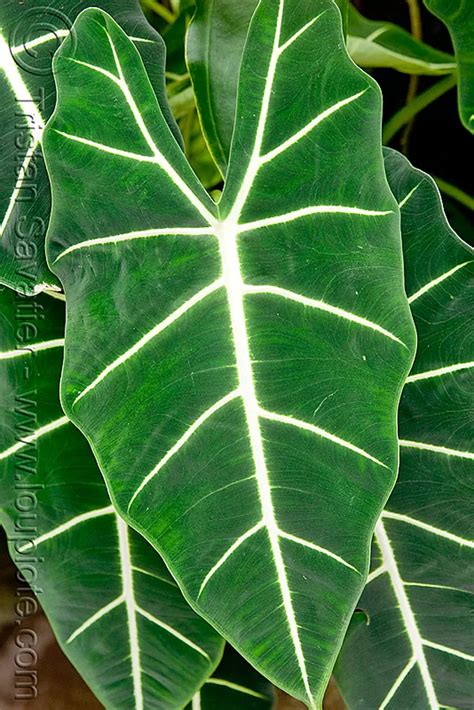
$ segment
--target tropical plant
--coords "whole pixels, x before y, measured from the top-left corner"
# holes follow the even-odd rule
[[[367,19],[345,0],[209,0],[124,2],[76,3],[52,2],[35,10],[9,0],[0,11],[0,53],[5,179],[1,195],[0,301],[2,306],[0,484],[0,517],[18,573],[37,595],[63,651],[106,709],[269,708],[276,702],[272,684],[312,708],[320,708],[332,673],[348,708],[415,710],[471,707],[473,698],[472,491],[472,408],[474,345],[470,320],[474,255],[448,224],[436,183],[399,153],[382,145],[382,92],[371,73],[388,68],[411,76],[408,100],[383,126],[385,143],[405,127],[404,147],[415,115],[459,82],[460,117],[473,132],[471,33],[474,15],[468,3],[426,0],[426,7],[449,26],[455,53],[427,45],[413,26],[411,32],[385,19]],[[469,210],[473,198],[441,179],[438,186]],[[431,85],[416,94],[419,75],[433,77]]]

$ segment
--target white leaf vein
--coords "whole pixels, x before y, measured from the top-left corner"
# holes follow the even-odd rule
[[[401,439],[399,441],[401,447],[422,450],[454,457],[473,460],[474,458],[474,453],[450,448],[444,446],[431,444],[427,442],[416,441]]]
[[[211,662],[210,656],[202,648],[187,637],[182,634],[174,628],[157,618],[153,615],[139,606],[137,606],[136,611],[146,619],[169,633],[186,645],[188,646]]]
[[[259,408],[259,413],[262,418],[296,427],[315,434],[332,442],[344,448],[346,448],[375,463],[378,465],[388,469],[388,466],[361,448],[348,441],[326,431],[317,426],[290,416],[282,415]]]
[[[31,343],[24,347],[9,351],[0,352],[0,360],[6,360],[15,358],[50,349],[64,346],[64,339],[60,338],[36,343]]]
[[[137,230],[125,233],[96,238],[76,243],[67,248],[57,256],[54,262],[55,264],[66,255],[77,250],[110,244],[115,244],[140,239],[148,239],[163,236],[198,236],[214,235],[214,231],[209,228],[175,227],[164,228],[141,230]]]
[[[375,536],[383,557],[384,563],[387,569],[393,590],[397,599],[404,626],[413,651],[413,658],[419,669],[426,694],[430,710],[439,710],[440,705],[437,698],[433,682],[424,651],[423,640],[417,625],[415,616],[413,611],[403,582],[401,578],[392,545],[383,524],[380,518],[375,529]],[[407,676],[403,676],[397,688],[403,680]]]
[[[474,361],[470,361],[468,362],[458,363],[411,375],[406,378],[406,383],[411,383],[423,380],[430,379],[472,368],[474,367]]]
[[[41,427],[14,444],[7,449],[0,453],[0,460],[5,459],[14,454],[18,451],[33,443],[42,437],[60,427],[69,423],[69,419],[67,417],[63,416]]]
[[[33,540],[22,545],[19,549],[20,553],[37,546],[54,538],[85,522],[107,515],[114,513],[114,507],[111,505],[98,509],[94,509],[78,515],[72,518],[53,529],[39,536]]]
[[[414,293],[407,298],[410,305],[433,288],[437,286],[453,275],[458,271],[472,262],[471,260],[458,264],[442,274],[427,283]]]
[[[373,330],[396,342],[406,347],[404,343],[399,338],[389,331],[376,323],[350,312],[317,299],[313,299],[292,291],[280,287],[267,285],[247,285],[244,290],[244,294],[269,294],[289,300],[297,302],[305,306],[325,311],[344,319]]]
[[[149,331],[125,352],[108,365],[74,400],[73,406],[77,404],[82,398],[96,387],[101,382],[116,369],[128,361],[131,357],[135,355],[146,345],[158,335],[178,320],[200,302],[219,289],[223,287],[223,280],[220,278],[202,289],[182,304],[168,316]]]
[[[193,423],[170,449],[166,453],[160,460],[156,466],[150,471],[140,484],[132,496],[128,505],[129,512],[133,504],[142,491],[159,472],[184,445],[201,426],[214,414],[240,395],[240,390],[234,390],[226,395],[216,402],[198,417]]]
[[[420,528],[436,536],[442,537],[462,546],[465,546],[474,549],[474,541],[464,538],[453,533],[427,523],[407,515],[385,510],[382,514],[382,518],[396,521]]]

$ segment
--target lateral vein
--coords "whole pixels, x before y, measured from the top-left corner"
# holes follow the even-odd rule
[[[131,347],[127,351],[117,358],[104,369],[74,400],[73,406],[77,404],[82,398],[96,387],[101,382],[116,369],[122,365],[135,355],[148,343],[205,298],[216,291],[223,286],[223,280],[221,278],[202,289],[184,303],[142,337]]]
[[[153,623],[175,637],[183,643],[187,645],[198,653],[206,658],[210,662],[211,660],[209,656],[201,647],[172,627],[154,616],[150,613],[139,606],[136,607],[137,612],[149,621]]]
[[[260,530],[265,526],[265,522],[261,520],[254,526],[241,535],[226,551],[206,575],[200,587],[198,595],[198,599],[211,579],[218,570],[227,560],[240,546],[244,542]]]
[[[453,648],[440,644],[434,642],[429,640],[423,639],[423,645],[438,650],[447,654],[456,656],[465,660],[472,662],[474,662],[474,655],[469,654]]]
[[[308,22],[297,31],[285,42],[279,46],[278,51],[279,55],[281,55],[304,33],[315,24],[315,23],[321,16],[325,14],[326,10],[325,10]]]
[[[404,207],[411,198],[413,195],[423,182],[424,181],[421,181],[411,189],[408,193],[398,204],[400,211]]]
[[[286,539],[299,545],[306,547],[333,559],[342,565],[353,570],[359,575],[361,574],[359,570],[351,564],[347,562],[344,558],[325,548],[286,532],[279,530],[279,536],[284,539]]]
[[[401,447],[430,451],[434,453],[445,454],[443,455],[467,459],[474,459],[474,453],[470,452],[462,451],[442,446],[416,441],[401,439],[399,441]]]
[[[80,524],[96,518],[115,513],[112,505],[110,505],[100,509],[91,510],[74,517],[50,531],[41,535],[32,541],[20,546],[19,551],[22,552],[33,547],[35,547],[64,533]]]
[[[366,585],[367,585],[376,579],[380,576],[388,571],[385,565],[383,564],[371,572],[369,574],[367,578]]]
[[[0,33],[0,68],[4,71],[6,78],[12,89],[18,103],[22,106],[26,105],[25,118],[31,117],[33,125],[25,126],[32,136],[32,143],[26,150],[25,156],[16,176],[16,181],[0,226],[0,237],[3,236],[17,201],[30,164],[41,139],[44,126],[44,120],[23,79],[18,67],[11,54],[9,46]]]
[[[415,665],[416,661],[415,657],[412,657],[402,670],[395,680],[389,691],[380,705],[378,710],[383,710],[387,707],[394,696],[411,670]]]
[[[406,515],[384,510],[382,514],[382,518],[393,520],[417,527],[437,536],[445,538],[460,545],[472,548],[474,549],[474,541],[468,540],[443,529],[436,527],[412,517]]]
[[[239,234],[279,224],[285,224],[293,221],[299,219],[317,214],[347,214],[372,217],[393,214],[393,210],[378,211],[380,210],[371,210],[352,206],[336,205],[313,205],[287,213],[257,220],[250,222],[237,225],[237,230]]]
[[[100,609],[90,617],[82,624],[70,635],[66,641],[66,645],[72,642],[86,630],[95,623],[115,608],[124,602],[124,598],[122,594],[120,596]]]
[[[474,367],[474,360],[469,362],[459,363],[423,372],[408,376],[405,383],[410,383],[422,380],[430,379],[436,377],[437,377],[467,369],[470,369]]]
[[[310,432],[329,440],[342,447],[346,448],[383,467],[389,469],[387,465],[382,462],[364,450],[349,442],[314,425],[301,420],[296,419],[290,416],[282,415],[259,408],[259,415],[265,419],[278,422],[283,424],[287,424]]]
[[[261,699],[268,700],[267,696],[264,695],[254,690],[227,680],[214,677],[210,677],[206,682],[206,684],[216,685],[228,688],[234,691],[254,697]]]
[[[274,286],[261,285],[253,286],[245,286],[245,294],[269,294],[300,303],[305,306],[325,311],[344,319],[348,320],[375,331],[396,342],[406,347],[404,343],[399,338],[389,331],[381,326],[367,319],[345,310],[331,305],[321,300],[313,299],[292,291],[282,288]]]
[[[220,409],[240,395],[240,390],[234,390],[216,402],[198,417],[173,446],[160,460],[156,466],[147,475],[140,484],[131,498],[127,510],[129,512],[134,502],[141,492],[158,473],[168,462],[182,447],[200,427],[214,414]]]
[[[426,284],[413,294],[407,298],[409,305],[422,296],[430,290],[444,281],[454,274],[459,270],[469,264],[473,262],[470,260],[465,262],[458,264],[449,270],[432,280]]]
[[[262,165],[272,161],[272,160],[292,146],[296,144],[316,127],[326,119],[338,111],[342,108],[356,100],[369,90],[365,89],[336,103],[322,112],[314,118],[306,125],[285,141],[283,143],[262,156],[260,162]]]
[[[29,344],[28,346],[9,351],[0,352],[0,360],[7,360],[27,355],[45,350],[64,346],[64,339],[63,338]]]
[[[4,451],[0,453],[0,460],[7,458],[28,445],[34,442],[43,436],[68,423],[69,423],[69,419],[64,416],[45,425],[16,443]]]
[[[197,236],[214,235],[214,229],[206,228],[176,227],[174,228],[150,229],[133,231],[126,233],[113,235],[86,240],[72,245],[59,254],[53,263],[56,263],[66,255],[77,250],[108,244],[115,244],[137,239],[145,239],[163,236]]]
[[[181,192],[207,222],[211,225],[216,224],[216,219],[173,167],[158,148],[151,135],[125,79],[118,55],[113,41],[108,32],[104,29],[110,44],[116,66],[119,76],[120,85],[125,98],[131,110],[135,120],[156,161],[162,169]]]

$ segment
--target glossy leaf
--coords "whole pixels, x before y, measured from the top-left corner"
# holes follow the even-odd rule
[[[11,557],[34,590],[50,621],[63,650],[104,705],[113,709],[181,708],[216,667],[222,652],[222,642],[216,633],[190,609],[156,551],[115,514],[100,473],[85,438],[62,414],[58,399],[58,381],[62,358],[63,304],[45,296],[27,300],[4,288],[0,293],[2,320],[0,359],[0,380],[2,393],[0,459],[1,520],[9,536]],[[18,340],[25,332],[28,337],[18,350]]]
[[[59,283],[47,267],[44,250],[44,244],[50,212],[50,189],[40,147],[44,123],[52,113],[55,101],[55,90],[51,62],[54,51],[67,35],[78,12],[88,6],[97,6],[111,13],[134,40],[144,62],[168,122],[173,126],[173,121],[165,99],[163,71],[164,61],[164,45],[159,35],[149,26],[142,13],[137,0],[97,0],[79,3],[74,0],[48,0],[36,6],[19,0],[2,0],[0,8],[0,147],[3,168],[0,190],[0,282],[21,292],[32,294],[47,289],[59,290]]]
[[[391,68],[405,73],[434,75],[449,74],[456,70],[456,62],[451,55],[433,48],[414,38],[409,32],[394,24],[384,21],[375,21],[364,18],[351,4],[349,8],[348,31],[348,49],[355,62],[360,66],[369,68],[376,67]]]
[[[234,710],[269,710],[274,707],[275,696],[271,685],[256,671],[239,656],[231,646],[227,645],[223,659],[213,676],[209,678],[200,690],[194,697],[192,703],[188,706],[188,710],[222,710],[228,708]]]
[[[49,256],[68,293],[68,332],[62,394],[65,409],[90,440],[119,510],[161,551],[191,604],[217,627],[263,674],[313,707],[319,706],[344,631],[363,585],[372,530],[393,482],[397,461],[396,410],[400,389],[411,360],[413,331],[403,287],[397,208],[386,183],[380,145],[380,93],[375,83],[352,64],[343,47],[340,14],[331,1],[319,0],[313,5],[264,1],[255,14],[246,46],[239,90],[238,118],[224,193],[217,207],[199,184],[166,125],[133,45],[109,17],[97,10],[82,14],[76,25],[76,46],[66,42],[57,55],[58,107],[44,139],[54,190],[54,208],[49,237]],[[297,82],[302,64],[314,68],[304,88]],[[116,122],[106,120],[113,103]]]
[[[463,124],[474,134],[474,3],[470,0],[424,0],[426,7],[447,25],[453,42],[459,75],[459,92],[458,97],[460,114]]]
[[[413,168],[404,157],[388,149],[385,157],[389,182],[401,208],[407,290],[418,333],[418,353],[403,393],[400,411],[401,460],[399,479],[376,529],[372,570],[359,606],[367,612],[368,622],[351,627],[338,663],[337,679],[349,709],[359,707],[431,709],[470,707],[474,693],[474,601],[472,571],[474,556],[474,528],[472,523],[474,458],[472,414],[474,402],[474,333],[469,324],[473,308],[474,252],[459,240],[446,221],[437,188],[429,176]]]
[[[186,46],[186,57],[194,88],[200,119],[211,153],[223,176],[226,174],[235,117],[236,100],[240,63],[250,21],[259,0],[213,0],[196,0],[196,11],[188,31]]]

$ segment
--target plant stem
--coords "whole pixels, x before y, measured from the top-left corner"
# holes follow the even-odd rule
[[[176,17],[169,9],[165,7],[157,0],[142,0],[143,4],[150,9],[163,18],[167,23],[171,24],[175,21]]]
[[[392,116],[386,124],[383,131],[383,141],[385,144],[389,143],[396,133],[417,114],[450,89],[455,86],[457,79],[456,73],[453,73],[434,84],[428,89],[419,95],[412,101],[406,105]]]
[[[187,87],[182,91],[169,97],[169,104],[174,116],[177,121],[195,109],[195,102],[194,93],[192,87]]]
[[[178,82],[183,81],[189,78],[189,74],[188,73],[182,74],[182,75],[171,72],[166,71],[165,74],[166,79],[167,79],[174,82]]]
[[[453,198],[468,208],[474,211],[474,198],[456,186],[438,177],[433,177],[438,186],[440,190],[447,195]]]
[[[422,41],[422,25],[420,8],[417,0],[406,0],[409,10],[411,34],[416,40]],[[415,117],[412,117],[410,121],[406,124],[401,140],[402,151],[406,156],[408,153],[410,138],[414,123]],[[406,102],[407,104],[414,100],[418,92],[419,82],[419,75],[412,75],[410,76]]]
[[[417,0],[406,0],[409,10],[411,30],[411,34],[417,39],[422,40],[422,26],[420,9]]]

